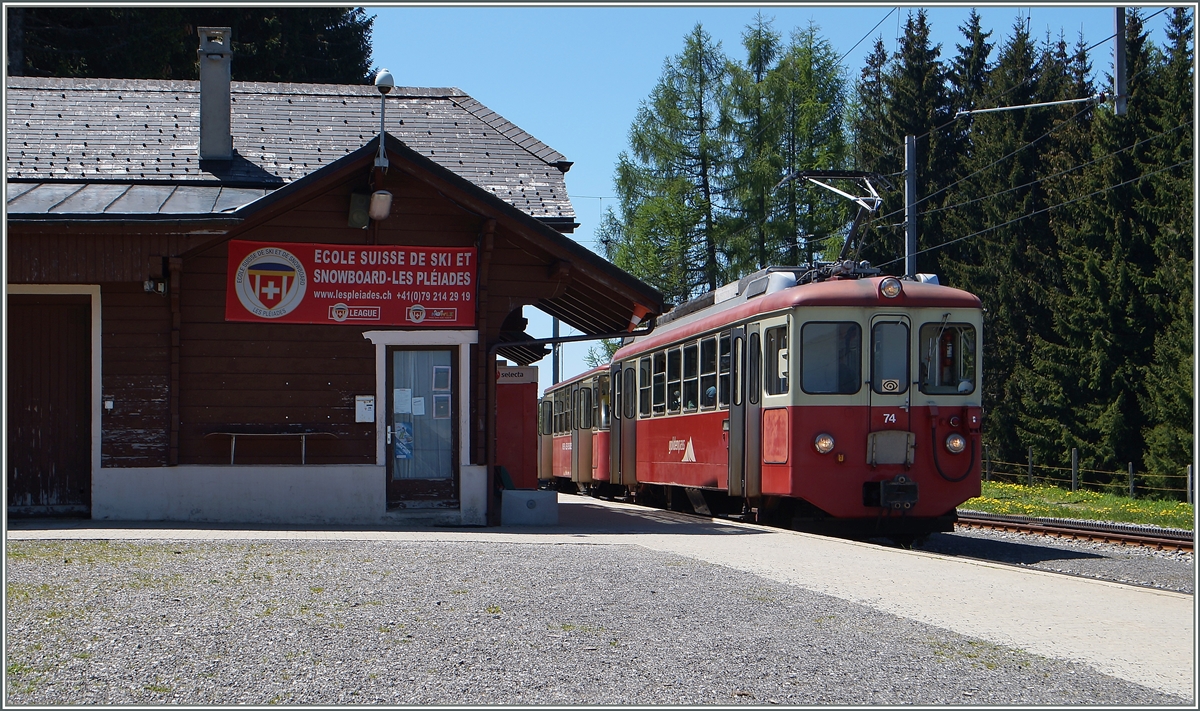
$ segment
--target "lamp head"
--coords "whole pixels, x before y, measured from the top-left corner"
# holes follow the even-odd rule
[[[380,70],[377,74],[374,82],[376,87],[380,92],[382,94],[387,95],[394,86],[394,80],[390,72],[385,68]]]

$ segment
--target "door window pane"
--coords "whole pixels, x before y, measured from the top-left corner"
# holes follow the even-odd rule
[[[861,327],[855,322],[813,322],[803,325],[801,336],[801,352],[802,390],[807,393],[818,394],[855,394],[861,389]]]
[[[624,369],[624,385],[622,395],[624,400],[623,407],[624,417],[632,419],[635,415],[635,390],[637,392],[635,372],[631,366]],[[645,413],[649,412],[649,391],[648,386],[644,389],[645,393]],[[647,363],[646,359],[642,359],[642,364]]]
[[[718,381],[718,403],[723,409],[729,405],[730,400],[731,344],[731,332],[726,332],[720,335],[719,344]]]
[[[749,381],[748,386],[750,403],[756,404],[760,401],[761,385],[761,347],[759,333],[752,333],[749,340]]]
[[[907,324],[899,322],[877,323],[872,327],[872,388],[876,393],[887,394],[899,394],[907,391],[909,378],[909,344]]]
[[[582,387],[579,391],[579,428],[585,430],[591,430],[593,418],[592,405],[592,392],[590,387]]]
[[[392,479],[448,479],[453,477],[453,456],[454,388],[448,393],[441,388],[435,394],[435,372],[446,373],[452,366],[451,350],[393,350],[392,355]]]

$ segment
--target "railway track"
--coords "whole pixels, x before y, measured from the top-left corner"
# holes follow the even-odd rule
[[[1194,537],[1191,531],[1144,526],[1130,524],[1000,515],[959,510],[956,526],[1043,535],[1057,538],[1103,542],[1112,544],[1141,546],[1162,550],[1193,551]]]

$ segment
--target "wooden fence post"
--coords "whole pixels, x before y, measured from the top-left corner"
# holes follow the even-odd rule
[[[1033,448],[1029,446],[1028,451],[1028,486],[1033,487]]]
[[[1071,482],[1071,491],[1076,493],[1078,486],[1078,452],[1077,448],[1072,448],[1071,453],[1071,465],[1072,469]]]
[[[1135,484],[1133,462],[1128,462],[1128,475],[1129,495],[1131,499],[1136,498]]]
[[[985,481],[991,481],[992,477],[992,463],[990,457],[989,447],[985,444],[985,450],[984,454],[986,467],[985,470]]]
[[[1187,502],[1190,504],[1194,504],[1193,473],[1193,468],[1191,464],[1189,464],[1186,469],[1187,473],[1186,475],[1187,479],[1186,484],[1187,494]]]

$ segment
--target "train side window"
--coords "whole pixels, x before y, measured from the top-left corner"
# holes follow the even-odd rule
[[[653,353],[653,416],[665,415],[666,409],[666,352]]]
[[[559,434],[564,431],[563,418],[565,403],[565,394],[562,390],[554,392],[554,419],[553,428],[554,434]]]
[[[680,412],[681,406],[681,353],[679,347],[667,351],[667,412],[672,414]]]
[[[761,382],[761,347],[759,333],[751,333],[749,341],[749,360],[748,377],[749,381],[747,385],[751,404],[757,404],[759,401],[762,387]]]
[[[592,391],[590,387],[583,387],[579,389],[579,402],[578,417],[579,421],[578,428],[584,430],[591,430],[593,426],[593,412]]]
[[[716,407],[717,403],[717,338],[708,338],[700,341],[700,391],[701,395],[700,402],[702,408],[709,409]]]
[[[974,392],[976,385],[977,342],[975,328],[969,324],[949,324],[939,323],[926,323],[921,327],[919,345],[920,387],[922,392],[928,394],[969,394]]]
[[[803,325],[801,332],[801,388],[807,394],[857,394],[862,387],[861,336],[861,326],[854,322],[810,322]]]
[[[695,342],[683,347],[683,406],[685,412],[693,412],[698,409],[699,401],[699,375],[698,346]]]
[[[643,358],[639,360],[638,380],[639,384],[639,400],[638,408],[639,416],[648,418],[651,414],[651,385],[652,381],[651,370],[651,358]]]
[[[731,344],[731,332],[726,332],[720,335],[719,344],[718,379],[718,388],[717,399],[719,406],[723,408],[728,407],[730,400],[730,392]]]
[[[899,394],[907,391],[909,382],[909,330],[907,324],[900,322],[878,322],[872,328],[871,382],[874,392],[884,394]]]
[[[637,391],[636,378],[634,367],[628,366],[624,369],[623,384],[623,414],[625,418],[632,419],[636,415],[635,392]],[[645,401],[646,411],[647,413],[649,408],[648,386],[644,389],[646,393]],[[643,364],[647,363],[647,359],[641,359]]]
[[[544,400],[541,404],[540,435],[551,435],[553,431],[553,403],[549,400]]]
[[[597,378],[596,398],[594,420],[602,431],[610,429],[610,405],[611,401],[610,376],[607,374],[602,374]]]
[[[766,393],[773,395],[784,394],[788,392],[788,344],[787,325],[767,329],[764,334],[765,346],[764,371],[764,384]]]

